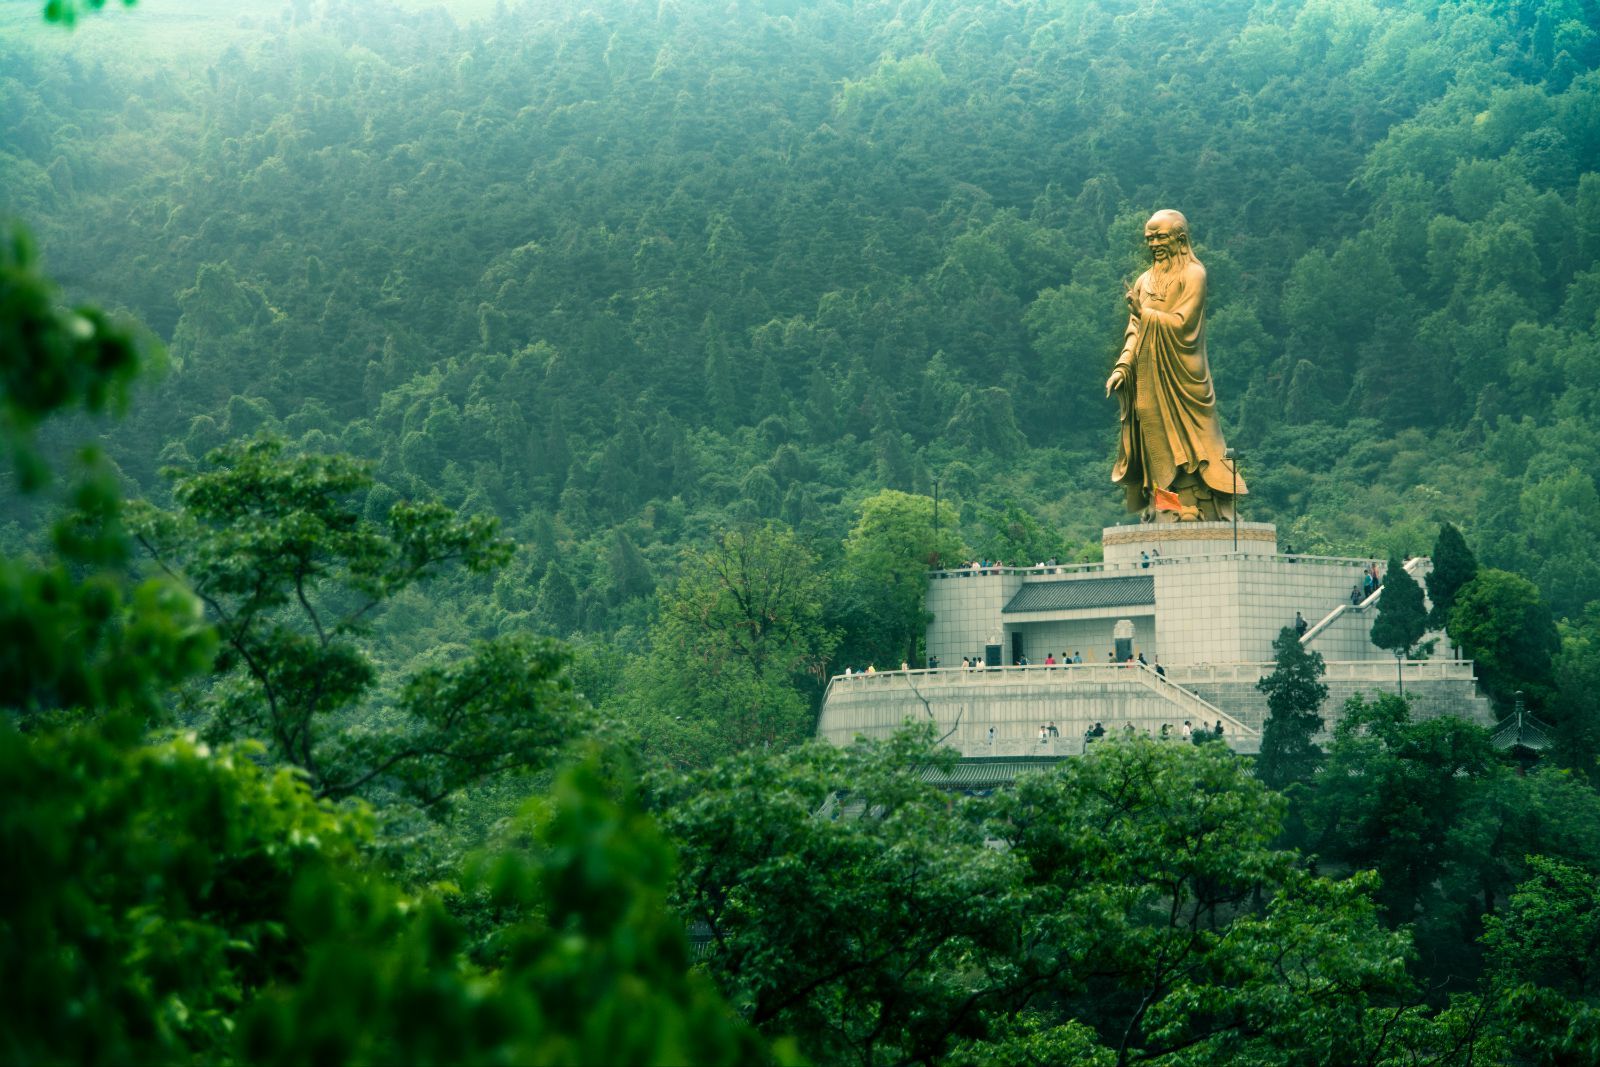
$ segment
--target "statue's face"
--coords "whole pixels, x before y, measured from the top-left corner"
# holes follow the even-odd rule
[[[1155,261],[1162,262],[1176,254],[1178,247],[1177,231],[1171,222],[1158,217],[1150,220],[1145,227],[1144,239]]]

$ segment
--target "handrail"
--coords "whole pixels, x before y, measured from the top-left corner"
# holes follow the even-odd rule
[[[1368,608],[1376,604],[1382,593],[1384,587],[1381,583],[1365,598],[1357,604],[1342,603],[1334,608],[1330,613],[1310,628],[1300,638],[1301,647],[1308,647],[1313,640],[1347,612],[1354,611],[1365,613]],[[1417,570],[1422,569],[1425,564],[1431,564],[1430,557],[1414,557],[1402,563],[1404,570],[1415,579]]]
[[[1181,685],[1157,674],[1147,666],[1139,665],[1145,682],[1149,688],[1163,696],[1175,694],[1179,697],[1179,703],[1186,703],[1197,710],[1196,717],[1203,719],[1206,714],[1215,714],[1218,719],[1228,721],[1240,735],[1247,737],[1260,737],[1260,732],[1244,723],[1236,717],[1221,710],[1202,697]]]

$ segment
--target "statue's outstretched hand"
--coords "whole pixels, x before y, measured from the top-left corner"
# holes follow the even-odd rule
[[[1113,370],[1106,383],[1106,394],[1108,398],[1112,391],[1120,387],[1125,383],[1126,375],[1123,368],[1120,366]]]
[[[1140,295],[1136,288],[1129,288],[1125,294],[1125,298],[1128,305],[1130,315],[1135,318],[1140,318],[1142,315],[1142,307],[1140,301]]]

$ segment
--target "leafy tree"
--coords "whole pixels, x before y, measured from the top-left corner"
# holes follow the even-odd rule
[[[1369,704],[1358,695],[1348,701],[1335,731],[1323,774],[1305,812],[1316,852],[1356,868],[1376,870],[1382,880],[1376,896],[1393,923],[1413,923],[1452,909],[1441,893],[1440,877],[1452,859],[1450,835],[1474,802],[1480,783],[1498,774],[1498,763],[1483,729],[1451,716],[1413,722],[1405,699],[1385,693]]]
[[[772,523],[726,531],[715,551],[686,553],[675,586],[661,591],[659,616],[651,631],[650,653],[631,660],[622,711],[653,748],[682,765],[700,765],[751,747],[787,747],[804,739],[812,726],[808,694],[814,691],[837,637],[822,623],[825,580],[814,556],[786,526]]]
[[[1292,627],[1284,627],[1274,642],[1275,670],[1257,682],[1257,689],[1266,694],[1269,714],[1263,729],[1260,754],[1256,763],[1256,775],[1269,787],[1281,791],[1292,783],[1309,781],[1320,765],[1322,752],[1312,739],[1323,729],[1324,721],[1319,713],[1329,689],[1320,681],[1326,670],[1321,654],[1304,648]]]
[[[977,508],[978,521],[986,528],[986,535],[975,543],[975,550],[986,558],[1003,560],[1021,566],[1066,554],[1059,537],[1047,531],[1036,518],[1013,501],[1007,500],[1002,509]]]
[[[481,853],[468,872],[467,887],[515,918],[498,930],[487,969],[463,968],[464,933],[435,900],[410,898],[378,880],[331,873],[305,877],[295,886],[286,926],[309,946],[297,976],[266,991],[243,1016],[238,1049],[251,1061],[395,1062],[762,1063],[792,1059],[781,1050],[776,1058],[691,966],[682,926],[667,908],[674,853],[653,821],[642,812],[628,777],[616,760],[593,753],[561,773],[548,796],[532,803],[520,821],[521,842]]]
[[[1560,765],[1570,768],[1594,784],[1600,785],[1600,648],[1600,633],[1591,625],[1574,627],[1564,635],[1561,650],[1554,660],[1555,694],[1545,709],[1557,728],[1558,742],[1556,758]]]
[[[1371,641],[1379,647],[1390,650],[1397,660],[1397,675],[1403,690],[1403,675],[1400,670],[1401,661],[1421,652],[1418,644],[1427,629],[1428,617],[1421,588],[1396,556],[1391,556],[1386,567],[1382,596],[1378,599],[1378,612],[1371,629]]]
[[[1457,528],[1452,523],[1442,523],[1432,552],[1432,571],[1427,577],[1428,597],[1432,604],[1429,623],[1432,628],[1442,629],[1446,627],[1458,593],[1476,575],[1478,568],[1476,559]]]
[[[68,512],[54,525],[44,559],[0,558],[0,702],[24,726],[52,712],[131,712],[144,719],[160,714],[164,688],[206,667],[215,648],[215,636],[197,615],[192,595],[163,577],[132,584],[126,578],[127,544],[115,474],[91,451],[65,497]],[[0,238],[0,438],[21,496],[33,496],[42,490],[52,475],[37,436],[44,420],[67,411],[120,412],[136,374],[161,359],[160,351],[140,342],[134,330],[91,307],[61,308],[54,285],[38,271],[28,236],[18,228]]]
[[[1015,939],[1017,911],[1008,894],[1015,881],[1013,858],[986,846],[979,822],[919,775],[918,767],[949,765],[951,753],[934,754],[927,731],[908,731],[887,744],[840,750],[816,743],[781,754],[749,753],[687,778],[660,783],[663,823],[684,853],[675,899],[688,918],[709,930],[707,969],[750,1023],[768,1034],[794,1034],[804,1054],[819,1062],[931,1061],[940,1057],[957,1037],[979,1025],[980,1010],[1004,991],[1009,969],[1004,951]]]
[[[1021,909],[1027,958],[1022,971],[1048,1022],[1057,1028],[1086,1024],[1116,1063],[1337,1062],[1376,1061],[1434,1039],[1405,973],[1406,936],[1383,929],[1372,899],[1374,880],[1367,875],[1336,883],[1293,869],[1293,854],[1272,849],[1285,805],[1222,746],[1176,746],[1138,739],[1102,746],[1045,774],[1025,777],[995,801],[994,833],[1025,863]],[[1408,1035],[1393,1028],[1400,1017],[1415,1029]]]
[[[1589,1058],[1600,1039],[1600,1004],[1597,1000],[1595,961],[1600,958],[1600,875],[1554,858],[1530,856],[1530,877],[1511,894],[1505,915],[1487,918],[1484,942],[1490,962],[1492,981],[1518,1054],[1527,1062],[1546,1064],[1579,1063]]]
[[[317,796],[340,797],[385,786],[399,787],[426,805],[439,802],[460,787],[502,770],[545,762],[582,721],[562,672],[566,657],[555,645],[513,637],[485,643],[470,658],[448,667],[426,667],[405,681],[387,716],[350,731],[351,717],[378,680],[371,653],[362,646],[374,612],[403,590],[457,563],[470,572],[483,572],[509,558],[510,545],[496,538],[492,519],[459,520],[440,504],[395,503],[384,529],[362,518],[357,496],[372,482],[364,468],[345,456],[287,456],[281,441],[263,438],[215,449],[202,471],[174,474],[175,513],[141,507],[132,524],[141,543],[164,570],[186,582],[203,602],[223,641],[219,682],[204,698],[206,735],[215,741],[245,736],[264,742],[275,759],[301,767]]]
[[[924,638],[927,620],[924,608],[927,569],[960,559],[963,547],[959,534],[949,526],[934,527],[933,499],[885,489],[861,503],[860,516],[844,545],[844,578],[848,600],[850,654],[869,662],[897,665],[899,661],[920,662],[918,651]]]
[[[0,771],[27,804],[10,806],[0,822],[0,837],[13,866],[0,925],[0,962],[13,985],[5,1006],[5,1055],[12,1060],[74,1060],[103,1063],[227,1058],[235,1015],[269,980],[293,971],[304,943],[284,928],[285,909],[301,875],[352,859],[370,831],[361,811],[341,813],[313,799],[291,769],[261,770],[251,747],[214,754],[188,740],[143,747],[91,728],[23,737],[7,726],[0,733]]]
[[[1475,663],[1478,676],[1488,693],[1504,706],[1509,705],[1516,691],[1523,690],[1531,707],[1540,707],[1548,700],[1552,684],[1553,656],[1559,648],[1559,635],[1540,591],[1526,578],[1504,571],[1485,567],[1458,592],[1449,621],[1449,635]]]

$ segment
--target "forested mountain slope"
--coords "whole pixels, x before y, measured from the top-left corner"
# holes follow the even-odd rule
[[[604,633],[643,616],[627,606],[673,569],[677,548],[740,518],[781,518],[832,559],[863,495],[884,486],[957,498],[968,544],[993,557],[1074,551],[1120,514],[1106,472],[1114,415],[1101,386],[1121,328],[1118,284],[1138,268],[1137,227],[1159,205],[1186,211],[1213,281],[1212,356],[1226,419],[1255,491],[1246,517],[1275,520],[1300,550],[1426,550],[1436,519],[1460,523],[1488,562],[1530,572],[1560,613],[1577,619],[1600,594],[1586,531],[1600,524],[1597,331],[1600,237],[1600,40],[1592,2],[1520,3],[642,3],[514,4],[460,26],[441,10],[354,3],[298,4],[211,17],[241,30],[223,52],[179,45],[173,59],[0,43],[0,206],[34,228],[50,268],[76,289],[132,311],[170,343],[173,371],[113,440],[115,458],[145,492],[160,492],[155,470],[262,427],[374,459],[388,487],[502,515],[527,546],[506,604],[524,612],[552,560],[584,592],[575,626]],[[1002,519],[1009,501],[1041,525]]]
[[[400,0],[78,3],[89,31],[47,38],[35,0],[0,13],[0,216],[0,340],[0,776],[18,800],[0,812],[0,970],[10,981],[0,1059],[120,1062],[883,1062],[1155,1064],[1592,1062],[1600,1035],[1600,586],[1600,426],[1600,11],[1594,2],[1179,2],[547,3]],[[1379,642],[1401,656],[1442,622],[1501,704],[1521,698],[1552,726],[1544,754],[1500,752],[1487,731],[1450,716],[1414,721],[1404,698],[1352,699],[1332,735],[1321,732],[1322,662],[1285,629],[1265,691],[1273,715],[1254,763],[1220,745],[1112,739],[990,796],[953,797],[925,773],[953,759],[926,723],[879,745],[804,744],[830,669],[917,659],[929,562],[1093,555],[1099,526],[1123,518],[1109,478],[1116,410],[1103,394],[1145,218],[1162,205],[1186,211],[1211,277],[1211,353],[1228,431],[1252,486],[1245,517],[1274,520],[1298,550],[1389,554]],[[1398,555],[1431,550],[1430,621]]]

